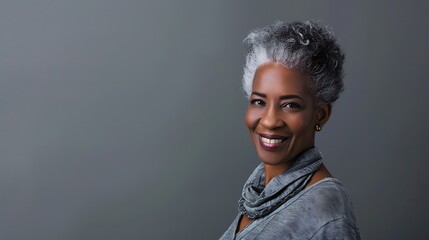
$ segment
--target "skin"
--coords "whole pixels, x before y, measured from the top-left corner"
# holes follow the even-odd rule
[[[318,123],[322,128],[329,119],[331,112],[331,105],[324,103],[317,105],[315,96],[309,91],[308,84],[309,77],[293,69],[288,68],[281,64],[273,62],[269,62],[260,66],[257,70],[254,77],[250,99],[245,118],[245,122],[249,130],[250,136],[259,157],[263,161],[266,179],[265,180],[265,186],[275,177],[282,173],[293,163],[293,159],[300,153],[305,150],[314,146],[315,136],[315,127]],[[268,134],[281,136],[287,138],[278,149],[272,150],[268,150],[262,147],[260,143],[260,134]],[[306,188],[326,177],[332,177],[327,168],[322,164],[320,168],[316,171],[306,186]],[[238,226],[237,233],[253,221],[242,214]]]

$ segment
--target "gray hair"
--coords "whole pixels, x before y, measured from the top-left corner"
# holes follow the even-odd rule
[[[279,21],[274,24],[258,29],[253,30],[244,40],[248,48],[244,70],[243,79],[243,87],[247,98],[250,98],[253,80],[257,68],[261,65],[270,62],[275,62],[280,63],[289,68],[293,68],[309,75],[311,79],[309,88],[314,96],[316,96],[317,104],[323,103],[327,103],[331,104],[337,100],[340,94],[344,89],[342,78],[343,78],[343,68],[344,56],[331,31],[313,21],[299,22],[291,22]]]

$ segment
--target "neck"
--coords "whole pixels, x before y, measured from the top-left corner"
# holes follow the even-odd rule
[[[270,181],[275,177],[279,175],[285,171],[288,167],[289,164],[274,165],[264,164],[265,176],[265,186],[267,186]]]
[[[265,177],[265,186],[267,186],[270,181],[274,178],[282,173],[288,169],[291,164],[292,164],[295,157],[293,157],[293,159],[283,163],[276,165],[272,165],[264,163]],[[313,144],[306,148],[302,151],[301,152],[305,151],[310,148],[315,146]],[[301,153],[297,154],[298,155]]]

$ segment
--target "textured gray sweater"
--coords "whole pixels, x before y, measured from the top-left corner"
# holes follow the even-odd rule
[[[353,207],[349,194],[337,178],[325,178],[306,188],[305,187],[312,176],[322,163],[323,154],[314,146],[302,151],[292,161],[292,165],[282,173],[275,177],[265,186],[265,178],[264,163],[259,163],[244,185],[238,208],[238,213],[232,224],[222,236],[220,240],[244,239],[248,240],[255,239],[360,239],[359,228],[354,214]],[[241,214],[243,214],[254,220],[239,233],[235,234]]]
[[[352,239],[360,239],[359,228],[355,217],[351,200],[346,190],[339,180],[335,178],[326,178],[301,191],[268,215],[264,217],[258,218],[243,229],[240,233],[235,234],[240,216],[240,212],[235,218],[231,225],[221,237],[220,240],[244,239],[248,240],[255,239]]]

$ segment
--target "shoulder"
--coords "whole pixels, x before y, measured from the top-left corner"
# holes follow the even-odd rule
[[[285,234],[292,238],[295,236],[306,236],[309,238],[317,239],[320,234],[323,236],[328,233],[333,234],[344,232],[359,232],[357,225],[351,200],[347,190],[339,180],[335,178],[325,178],[305,189],[280,207],[271,221],[277,226],[278,230],[283,229]]]
[[[311,214],[316,217],[325,218],[326,222],[327,221],[338,218],[344,216],[348,216],[354,211],[351,199],[349,194],[347,190],[342,183],[338,179],[334,178],[326,178],[303,190],[302,194],[298,196],[293,204],[298,206],[300,205],[304,205],[311,210]]]
[[[303,190],[298,194],[280,207],[278,214],[287,214],[291,211],[297,210],[301,212],[304,211],[309,214],[314,218],[315,217],[322,219],[325,221],[336,219],[345,215],[347,216],[351,213],[353,213],[353,207],[352,202],[347,190],[339,180],[335,178],[329,177],[323,179]]]

